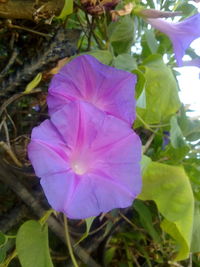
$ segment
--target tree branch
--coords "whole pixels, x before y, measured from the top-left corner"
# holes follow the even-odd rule
[[[23,1],[25,0],[9,0],[5,2],[0,2],[0,16],[1,18],[14,19],[24,19],[38,21],[42,19],[47,20],[53,17],[54,16],[58,16],[61,12],[64,5],[64,0],[46,0],[39,1],[29,0]]]

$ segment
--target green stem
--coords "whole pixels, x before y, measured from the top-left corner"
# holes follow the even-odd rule
[[[138,112],[136,115],[139,120],[141,121],[145,128],[156,134],[156,133],[157,132],[152,129],[151,128],[138,114]]]
[[[65,231],[66,241],[68,248],[71,259],[74,266],[74,267],[78,267],[78,265],[74,256],[72,246],[70,240],[69,232],[68,228],[67,219],[65,215],[63,213],[64,223],[64,227]]]

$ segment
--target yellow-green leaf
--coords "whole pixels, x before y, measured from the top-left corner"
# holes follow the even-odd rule
[[[65,19],[66,17],[67,16],[73,12],[73,0],[65,0],[64,6],[61,12],[61,13],[57,18],[61,19]]]
[[[37,86],[40,82],[42,78],[42,74],[40,71],[31,82],[27,85],[25,89],[24,94],[28,94],[29,93],[36,87],[37,87]]]
[[[178,252],[175,260],[181,260],[185,259],[189,256],[193,224],[194,203],[194,199],[193,194],[189,180],[183,168],[182,167],[172,166],[160,163],[154,162],[150,162],[143,174],[143,185],[142,192],[139,196],[140,199],[145,200],[154,200],[160,212],[164,217],[165,219],[161,224],[162,229],[172,236],[176,241],[179,246]]]
[[[175,114],[180,107],[180,102],[178,94],[178,88],[177,83],[170,68],[164,63],[160,55],[152,55],[146,59],[140,69],[143,73],[145,78],[145,88],[146,104],[145,108],[137,107],[137,114],[148,124],[157,124],[165,122],[169,120],[171,116]],[[138,121],[136,126],[140,126]]]

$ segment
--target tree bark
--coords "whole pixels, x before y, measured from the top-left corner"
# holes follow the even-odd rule
[[[0,0],[0,16],[1,18],[14,19],[24,19],[38,21],[42,19],[47,20],[54,16],[58,16],[61,12],[63,7],[64,7],[64,0],[33,0],[8,0],[5,2],[1,2]]]

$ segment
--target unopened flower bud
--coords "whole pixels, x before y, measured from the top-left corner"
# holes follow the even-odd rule
[[[152,9],[144,9],[140,7],[140,8],[135,9],[134,12],[137,15],[141,16],[145,18],[165,18],[179,16],[183,13],[181,12],[171,12],[163,11]]]

